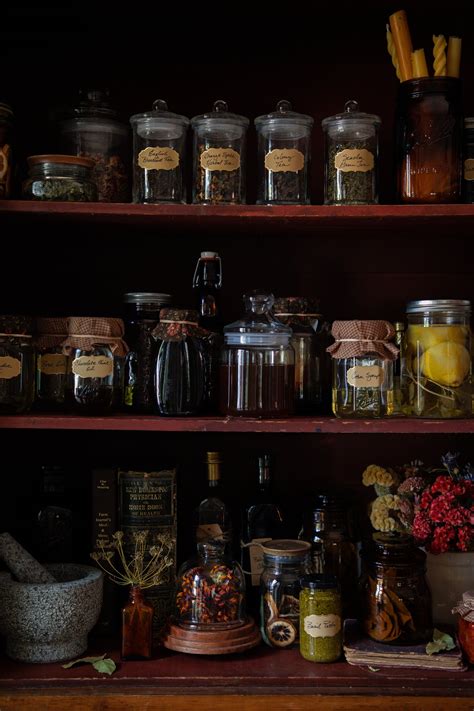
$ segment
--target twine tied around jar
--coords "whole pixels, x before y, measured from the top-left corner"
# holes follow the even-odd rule
[[[113,354],[119,357],[124,357],[129,350],[127,345],[123,339],[125,328],[122,319],[99,317],[70,317],[67,319],[68,329],[67,339],[62,342],[63,353],[69,356],[74,349],[79,349],[87,351],[92,351],[96,345],[108,345]]]
[[[453,614],[458,614],[465,620],[469,622],[474,622],[474,590],[471,590],[464,592],[462,598],[452,610]]]
[[[335,340],[334,344],[330,345],[326,350],[330,353],[332,358],[341,359],[356,357],[363,357],[369,354],[377,354],[381,359],[393,361],[397,359],[399,351],[396,345],[389,341],[395,336],[395,329],[390,322],[383,320],[372,320],[354,321],[334,321],[331,333]]]
[[[199,315],[197,311],[191,310],[168,308],[164,308],[160,310],[160,321],[151,334],[155,339],[165,341],[184,341],[188,336],[200,339],[206,339],[211,333],[198,325]]]

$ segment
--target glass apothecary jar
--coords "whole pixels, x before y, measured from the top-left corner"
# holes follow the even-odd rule
[[[300,606],[299,597],[301,589],[300,580],[302,576],[309,573],[310,544],[304,541],[281,539],[262,544],[264,568],[261,577],[261,632],[264,640],[270,647],[289,648],[295,645],[299,639],[299,628]]]
[[[78,105],[66,112],[59,123],[59,134],[60,150],[66,153],[83,157],[93,161],[92,176],[97,188],[99,202],[129,202],[129,128],[119,120],[117,111],[111,105],[108,90],[87,90],[81,92]]]
[[[393,326],[388,321],[374,320],[372,321],[334,321],[332,329],[332,334],[336,342],[327,348],[333,359],[333,368],[332,405],[334,414],[339,417],[381,417],[393,414],[393,362],[398,356],[400,350],[390,341],[395,333]]]
[[[343,113],[326,118],[322,122],[325,140],[325,155],[324,204],[355,205],[376,204],[379,199],[378,171],[379,149],[378,133],[381,123],[379,116],[359,111],[358,101],[346,101]]]
[[[462,134],[463,130],[461,81],[457,78],[445,76],[412,79],[399,84],[396,115],[396,149],[398,198],[403,203],[450,203],[459,202],[461,196],[462,154]]]
[[[375,641],[388,644],[415,644],[429,641],[432,635],[431,594],[425,578],[426,566],[426,554],[414,545],[413,539],[409,536],[400,534],[375,533],[362,550],[363,570],[361,578],[361,587],[362,619],[365,632]]]
[[[300,652],[305,659],[312,662],[329,663],[337,661],[342,653],[342,616],[341,599],[337,579],[334,575],[326,574],[313,574],[304,576],[300,580],[301,587],[300,598]]]
[[[146,292],[132,292],[124,295],[123,299],[125,310],[125,340],[130,349],[125,359],[124,390],[124,404],[126,408],[136,412],[153,413],[155,401],[154,372],[156,356],[156,341],[152,334],[159,322],[160,309],[171,301],[170,294]]]
[[[259,292],[254,292],[244,297],[246,312],[242,319],[224,327],[224,346],[221,353],[220,378],[220,410],[224,415],[267,418],[286,417],[294,411],[294,367],[295,357],[291,342],[292,330],[274,318],[271,311],[274,301],[273,295]]]
[[[464,154],[463,177],[463,202],[470,204],[474,203],[474,117],[470,117],[464,119]]]
[[[184,180],[186,135],[190,120],[184,116],[170,112],[166,102],[162,100],[155,100],[152,111],[134,115],[129,119],[133,129],[133,202],[149,204],[164,203],[185,203],[186,199],[185,178]]]
[[[246,136],[249,120],[245,117],[229,112],[227,103],[219,100],[214,103],[212,111],[202,115],[194,117],[191,121],[193,132],[193,203],[204,204],[235,204],[246,203]]]
[[[246,620],[245,611],[245,583],[243,571],[238,563],[227,556],[225,552],[225,543],[214,540],[197,544],[197,556],[183,564],[177,573],[176,615],[177,623],[184,628],[203,631],[224,630],[233,628],[244,624]]]
[[[68,321],[68,335],[63,344],[63,353],[69,357],[71,369],[68,378],[66,393],[66,404],[73,410],[81,414],[100,414],[109,412],[120,407],[123,397],[123,365],[128,348],[123,339],[124,333],[124,325],[122,319],[90,317],[70,317]]]
[[[42,317],[36,319],[36,333],[35,344],[37,356],[36,361],[36,376],[35,407],[46,409],[59,409],[64,408],[68,374],[68,358],[63,352],[62,344],[66,340],[68,327],[66,318],[56,317]]]
[[[92,171],[94,164],[91,159],[66,155],[37,155],[28,157],[29,175],[23,186],[23,197],[28,200],[59,201],[77,201],[88,202],[97,200],[97,188],[92,176]]]
[[[421,300],[410,302],[407,306],[408,326],[404,341],[401,381],[403,411],[406,415],[428,418],[451,418],[471,416],[471,336],[470,321],[471,305],[469,301],[459,300]]]
[[[308,182],[311,156],[311,131],[314,121],[312,117],[294,112],[290,103],[284,100],[277,103],[275,112],[255,118],[255,122],[258,138],[258,185],[257,204],[309,204]]]
[[[295,380],[294,384],[295,410],[296,414],[309,414],[314,413],[322,406],[322,391],[326,360],[325,345],[326,338],[323,329],[323,319],[319,311],[319,300],[303,297],[280,297],[275,299],[273,307],[273,313],[278,320],[292,329],[291,343],[295,354],[295,364],[294,368]]]
[[[13,135],[13,112],[10,106],[4,103],[0,103],[0,199],[7,199],[11,197],[12,191],[13,165],[13,155],[12,151]]]
[[[32,319],[26,316],[14,315],[0,315],[0,414],[15,414],[24,412],[30,409],[34,399],[35,357],[32,333]]]

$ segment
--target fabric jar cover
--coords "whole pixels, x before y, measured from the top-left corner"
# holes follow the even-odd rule
[[[189,310],[169,308],[164,308],[160,310],[160,321],[152,332],[153,337],[158,340],[167,341],[184,341],[188,336],[200,339],[204,339],[210,337],[210,332],[202,328],[198,325],[199,319],[199,313],[195,310]]]
[[[73,349],[80,349],[86,351],[92,351],[95,346],[104,344],[108,345],[113,354],[120,357],[124,357],[129,350],[127,345],[123,339],[125,329],[124,322],[120,319],[115,318],[89,317],[70,317],[67,319],[68,327],[68,334],[66,339],[62,344],[64,355],[70,355]]]
[[[359,321],[354,320],[350,321],[334,321],[331,333],[335,340],[334,344],[330,345],[326,350],[331,354],[332,358],[341,359],[356,357],[363,357],[369,354],[376,354],[383,360],[393,361],[397,359],[399,351],[395,344],[388,342],[395,336],[395,330],[390,322],[383,320],[369,320]]]
[[[63,343],[67,336],[68,330],[67,319],[62,317],[38,317],[36,320],[36,339],[35,343],[38,348],[54,348],[59,346]]]
[[[474,622],[474,590],[470,590],[463,593],[463,597],[458,603],[452,610],[453,614],[457,613],[464,619],[469,622]]]
[[[33,320],[31,317],[22,315],[0,315],[0,334],[5,335],[9,334],[13,335],[31,335],[33,330]]]
[[[311,298],[290,296],[292,297],[280,297],[276,298],[272,309],[277,319],[286,325],[291,326],[294,331],[299,326],[310,327],[317,331],[322,323],[322,316],[319,312],[320,303],[319,299]]]

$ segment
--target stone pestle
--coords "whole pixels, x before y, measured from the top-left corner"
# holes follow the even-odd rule
[[[18,582],[29,583],[52,583],[56,582],[56,578],[29,553],[7,532],[0,534],[0,558],[7,566]]]

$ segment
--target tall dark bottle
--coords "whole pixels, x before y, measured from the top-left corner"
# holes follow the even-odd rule
[[[260,588],[260,577],[263,570],[263,551],[259,544],[283,537],[283,518],[282,513],[272,494],[271,487],[271,479],[270,456],[266,454],[258,458],[258,485],[252,500],[248,503],[243,512],[242,531],[242,566],[246,574],[246,584],[248,607],[251,612],[257,614],[259,608]]]

